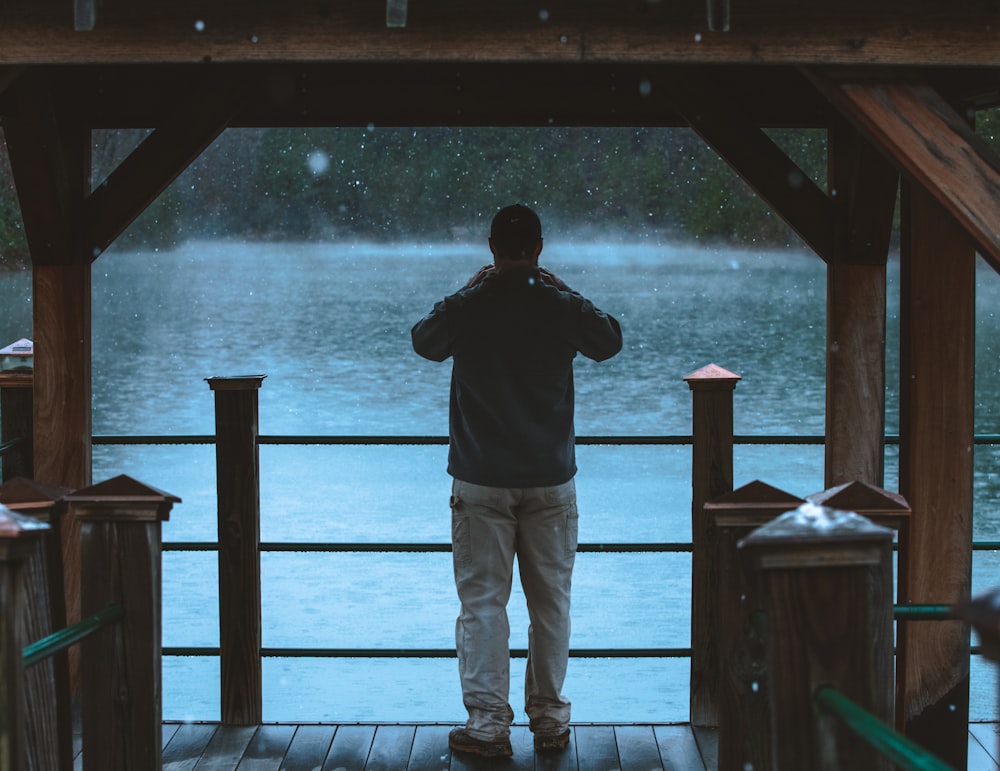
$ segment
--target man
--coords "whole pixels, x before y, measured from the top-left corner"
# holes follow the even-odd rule
[[[619,323],[537,264],[543,243],[540,220],[531,209],[517,204],[500,210],[493,219],[489,244],[495,262],[480,269],[463,289],[441,301],[412,328],[413,348],[421,356],[438,362],[453,357],[448,472],[453,478],[451,502],[454,573],[461,609],[456,625],[456,642],[463,699],[469,715],[466,725],[450,732],[449,743],[453,750],[487,756],[511,755],[510,728],[514,715],[509,703],[509,629],[506,607],[510,594],[515,553],[530,619],[524,702],[537,751],[556,752],[569,743],[570,704],[561,693],[568,661],[571,577],[577,544],[573,364],[577,352],[600,362],[616,354],[623,346]]]

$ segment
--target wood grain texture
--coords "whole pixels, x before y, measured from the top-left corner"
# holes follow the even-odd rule
[[[261,648],[260,528],[258,428],[257,381],[249,389],[240,390],[212,386],[215,390],[219,558],[220,654],[222,705],[222,723],[229,725],[252,725],[261,723],[263,698]]]
[[[217,724],[185,723],[177,727],[172,738],[166,745],[162,753],[163,771],[192,771],[201,757],[218,727]]]
[[[558,60],[562,61],[651,60],[745,64],[788,63],[989,65],[999,63],[996,10],[987,2],[969,2],[958,14],[935,2],[826,3],[764,2],[734,8],[729,32],[709,33],[705,5],[559,1],[546,4],[547,15],[541,17],[537,4],[520,1],[489,5],[438,1],[410,5],[405,29],[387,29],[384,3],[333,3],[321,5],[275,5],[259,0],[242,4],[214,3],[210,8],[194,1],[154,4],[103,3],[95,29],[83,34],[75,32],[63,6],[52,0],[11,0],[0,14],[0,63],[124,61],[335,60]]]
[[[906,599],[913,602],[952,604],[970,596],[973,488],[975,263],[975,247],[940,203],[918,186],[905,184],[902,209],[899,486],[913,511],[908,529],[901,534],[899,580]],[[966,755],[967,739],[970,632],[961,621],[947,622],[909,622],[900,625],[897,635],[897,723],[911,737],[954,766]]]
[[[701,726],[718,726],[718,652],[712,625],[715,617],[714,596],[717,583],[716,568],[710,557],[713,551],[712,534],[703,508],[706,502],[733,489],[733,392],[736,381],[733,375],[722,370],[719,377],[702,378],[690,376],[686,378],[693,393],[692,486],[692,583],[691,614],[690,717],[693,724]]]
[[[885,152],[909,179],[926,189],[944,209],[962,225],[994,268],[1000,271],[1000,213],[995,203],[1000,197],[1000,160],[975,133],[965,117],[959,114],[934,87],[922,82],[854,82],[836,83],[815,72],[814,81],[843,112],[850,119]]]

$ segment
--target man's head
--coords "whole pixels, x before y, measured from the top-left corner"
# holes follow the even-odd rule
[[[534,211],[524,205],[516,204],[501,209],[493,218],[489,242],[495,261],[500,268],[500,262],[510,262],[535,264],[542,249],[541,223]]]

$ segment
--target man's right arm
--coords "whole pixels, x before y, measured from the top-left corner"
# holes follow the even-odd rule
[[[447,313],[447,300],[440,300],[434,307],[431,312],[415,324],[411,330],[412,345],[416,353],[425,358],[435,361],[444,361],[451,353],[451,346],[452,342]]]

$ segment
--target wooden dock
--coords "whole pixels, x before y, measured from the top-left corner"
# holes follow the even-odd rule
[[[163,771],[471,771],[475,769],[501,769],[515,771],[714,771],[717,767],[717,735],[714,730],[694,729],[688,724],[573,724],[570,745],[565,752],[552,756],[535,756],[531,734],[525,725],[515,725],[512,732],[513,758],[490,761],[452,753],[446,743],[451,724],[298,724],[275,723],[235,728],[209,722],[166,722],[163,726]],[[1000,768],[998,746],[1000,723],[973,723],[969,725],[968,771],[996,771]],[[83,769],[78,749],[75,767]]]

